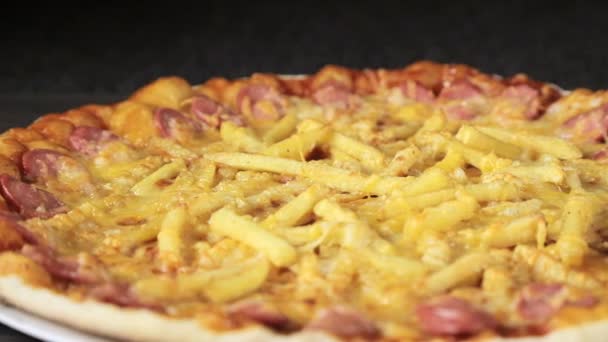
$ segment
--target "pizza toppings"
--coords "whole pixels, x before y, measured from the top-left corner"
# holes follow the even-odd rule
[[[65,205],[52,194],[34,186],[20,181],[5,174],[0,176],[0,189],[3,196],[8,203],[17,209],[18,212],[25,218],[39,217],[42,218],[48,218],[67,211]]]
[[[85,166],[75,159],[67,155],[48,149],[33,149],[23,154],[22,161],[22,165],[25,179],[46,185],[52,190],[63,191],[82,191],[91,192],[90,174]]]
[[[101,270],[95,262],[91,263],[89,257],[72,258],[66,257],[59,257],[48,247],[40,245],[24,245],[21,252],[39,264],[50,274],[57,279],[72,281],[81,284],[95,284],[101,282],[103,278],[100,272]]]
[[[595,152],[591,157],[591,159],[604,163],[608,162],[608,149],[602,149],[602,150]]]
[[[35,245],[40,244],[41,240],[32,232],[26,228],[18,222],[22,217],[17,214],[9,212],[0,212],[0,224],[7,230],[11,230],[20,236],[23,242]]]
[[[44,179],[53,178],[57,176],[63,154],[52,150],[42,149],[34,149],[36,150],[31,150],[25,153],[22,158],[22,164],[25,178],[32,181],[39,179]]]
[[[429,104],[434,102],[435,98],[435,95],[431,89],[427,89],[419,83],[413,80],[408,80],[400,85],[400,89],[403,95],[408,98],[416,101]]]
[[[250,320],[275,329],[284,329],[290,322],[288,317],[283,314],[275,307],[267,303],[264,303],[260,301],[246,300],[231,305],[227,310],[229,315],[236,320],[243,319]]]
[[[563,285],[559,284],[553,284],[535,283],[526,286],[522,290],[517,305],[517,309],[520,315],[527,320],[538,322],[543,322],[549,319],[557,312],[564,302],[566,293]]]
[[[318,105],[329,106],[341,109],[348,109],[356,106],[357,98],[348,87],[340,83],[333,81],[328,81],[313,92],[312,98]]]
[[[605,138],[608,133],[608,105],[604,105],[588,112],[580,114],[571,118],[564,123],[564,128],[566,131],[565,136],[588,141],[598,141],[605,140]]]
[[[323,330],[338,336],[348,338],[360,337],[365,338],[376,338],[382,333],[376,325],[362,314],[349,308],[341,306],[335,307],[321,310],[307,326],[308,329],[319,330]]]
[[[481,91],[475,86],[470,83],[465,81],[453,83],[446,87],[442,89],[439,95],[439,99],[443,101],[452,101],[456,100],[458,101],[463,100],[467,100],[478,97],[482,95]]]
[[[247,115],[259,120],[276,120],[283,116],[286,102],[282,95],[274,88],[268,85],[260,83],[254,83],[243,87],[238,93],[236,99],[236,105],[240,113]]]
[[[605,98],[556,105],[547,116],[540,118],[554,94],[551,87],[523,78],[502,80],[464,66],[420,63],[401,70],[351,70],[330,66],[312,77],[292,78],[288,81],[273,75],[256,74],[247,80],[220,79],[194,88],[181,79],[163,80],[128,100],[97,113],[77,112],[52,115],[29,128],[12,130],[0,139],[0,192],[6,200],[0,207],[20,214],[0,213],[0,248],[35,262],[55,289],[123,307],[157,310],[170,317],[197,315],[191,309],[211,311],[203,320],[212,327],[231,330],[254,323],[285,334],[306,328],[348,339],[458,339],[476,335],[526,334],[547,330],[561,307],[572,307],[575,312],[607,305],[596,296],[604,286],[605,276],[588,270],[587,247],[603,242],[593,235],[604,218],[604,207],[586,204],[603,202],[606,182],[600,160],[608,158],[600,142],[608,129],[608,106],[598,106]],[[65,191],[65,184],[81,187],[90,167],[93,197]],[[408,173],[387,172],[388,161],[403,156]],[[259,235],[234,223],[236,217],[255,222]],[[575,144],[555,138],[555,126],[576,138]],[[558,254],[540,251],[556,242],[560,241]],[[508,117],[536,121],[531,123],[512,121],[497,113],[514,113]],[[416,322],[404,313],[414,304]],[[526,150],[532,153],[497,153],[505,149]],[[276,258],[283,249],[291,256],[284,262]],[[409,284],[433,284],[412,292]],[[246,263],[259,253],[259,267]],[[530,279],[549,279],[555,283],[529,283]],[[449,290],[451,294],[418,301]],[[570,121],[554,120],[553,111]],[[483,301],[465,300],[479,294]],[[582,267],[569,267],[574,258]],[[158,298],[155,305],[141,299]],[[233,217],[219,215],[233,209]],[[441,110],[453,121],[443,121]],[[368,168],[371,159],[380,161]]]
[[[222,122],[229,121],[237,125],[243,125],[242,119],[237,115],[219,103],[203,95],[198,95],[192,98],[191,107],[191,111],[194,116],[208,127],[215,128],[219,128]]]
[[[444,335],[449,336],[468,335],[475,334],[487,329],[494,329],[497,325],[496,320],[489,314],[481,310],[476,308],[465,300],[449,296],[441,296],[419,305],[416,309],[416,314],[422,329],[428,333],[434,335]]]
[[[33,149],[23,154],[22,161],[24,176],[27,180],[45,182],[50,179],[61,177],[73,179],[82,179],[88,177],[88,172],[86,168],[75,159],[62,153],[47,149]]]
[[[482,92],[477,87],[470,83],[465,81],[462,81],[453,83],[442,89],[437,100],[441,102],[448,118],[456,120],[470,120],[478,115],[477,103],[483,100]]]
[[[200,133],[201,129],[200,125],[195,121],[187,117],[178,111],[170,108],[163,108],[165,107],[156,109],[154,114],[154,118],[156,126],[162,137],[174,139],[180,142],[186,142]]]
[[[84,126],[80,126],[73,131],[68,140],[71,147],[77,151],[88,156],[95,156],[99,151],[103,149],[106,144],[119,138],[110,131],[95,127]]]
[[[525,84],[509,86],[502,92],[501,97],[510,101],[516,106],[523,107],[523,113],[525,118],[531,120],[536,119],[541,113],[541,104],[539,95],[540,95],[539,91]]]
[[[162,308],[158,305],[147,303],[141,300],[132,289],[131,287],[125,284],[107,281],[95,286],[88,291],[88,295],[91,297],[101,301],[114,304],[123,307],[140,308],[144,308],[162,312]]]
[[[20,248],[24,243],[25,238],[22,235],[16,228],[19,224],[15,221],[19,218],[14,216],[17,216],[9,213],[0,212],[0,235],[3,239],[0,239],[0,252],[8,250],[12,250]]]

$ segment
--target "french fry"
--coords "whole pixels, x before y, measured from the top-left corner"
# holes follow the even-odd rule
[[[446,172],[450,172],[458,168],[462,168],[465,164],[465,160],[461,153],[456,151],[454,148],[448,147],[446,150],[444,158],[440,161],[435,164],[434,167],[441,169]]]
[[[360,223],[360,221],[357,217],[355,213],[349,210],[342,207],[333,200],[324,199],[315,205],[314,209],[314,213],[318,216],[328,221],[340,222],[351,223]]]
[[[363,263],[367,264],[387,274],[394,275],[400,279],[410,281],[421,278],[428,271],[425,265],[418,261],[403,257],[376,253],[368,249],[362,249],[360,250],[353,250],[353,254]]]
[[[185,147],[174,141],[169,139],[154,137],[152,137],[146,140],[149,149],[156,154],[160,154],[168,156],[172,158],[179,158],[187,160],[191,160],[200,156],[197,153],[190,149]]]
[[[258,139],[250,129],[244,127],[240,127],[230,122],[224,122],[220,128],[220,132],[222,140],[234,146],[238,149],[247,152],[257,152],[262,151],[265,147],[263,143]]]
[[[178,173],[186,168],[185,162],[181,159],[178,159],[164,165],[145,178],[140,181],[131,188],[131,190],[135,195],[140,196],[146,196],[160,191],[160,188],[156,185],[162,180],[169,179],[176,176]]]
[[[283,174],[298,175],[304,174],[303,173],[302,169],[304,164],[294,160],[254,154],[240,153],[221,152],[208,154],[204,157],[217,163],[241,169],[260,171],[265,171]]]
[[[217,168],[215,163],[207,160],[202,159],[203,164],[201,171],[198,176],[197,183],[198,186],[205,190],[210,190],[213,185],[215,181]]]
[[[563,283],[575,287],[591,290],[595,290],[599,289],[604,285],[596,278],[590,274],[571,269],[548,254],[533,247],[524,245],[518,245],[514,250],[513,255],[515,260],[531,268],[532,278],[538,281],[545,282]]]
[[[511,159],[516,159],[522,154],[522,149],[515,145],[501,141],[481,132],[474,127],[467,125],[463,125],[459,130],[455,137],[459,141],[468,146],[474,148],[490,153],[494,153],[499,156]]]
[[[546,223],[541,215],[536,214],[524,217],[518,218],[505,225],[493,226],[484,231],[482,238],[482,243],[489,247],[502,248],[506,248],[522,244],[529,244],[536,241],[538,232]]]
[[[404,196],[400,193],[396,192],[387,200],[386,209],[388,216],[393,216],[397,213],[401,213],[407,208],[414,210],[418,210],[438,205],[442,203],[450,201],[456,198],[458,188],[449,188],[412,196]],[[522,191],[515,184],[499,181],[494,182],[474,184],[463,187],[463,191],[475,198],[478,202],[503,201],[518,199],[522,195]]]
[[[288,113],[277,123],[270,128],[264,135],[262,139],[264,143],[269,145],[286,138],[292,134],[295,130],[298,123],[298,119],[296,115],[292,113]]]
[[[581,151],[574,145],[566,140],[551,136],[538,135],[522,132],[518,132],[501,128],[491,127],[477,127],[480,131],[499,140],[522,147],[531,149],[541,153],[549,154],[561,159],[577,159],[582,157]]]
[[[144,298],[156,300],[192,299],[203,296],[214,302],[224,302],[233,300],[248,294],[262,286],[266,279],[270,270],[269,262],[263,257],[257,257],[252,260],[239,265],[225,267],[220,269],[209,271],[200,270],[193,273],[181,273],[174,278],[155,276],[144,278],[136,282],[133,287],[135,292]]]
[[[385,163],[385,158],[383,153],[375,148],[343,134],[334,132],[331,136],[329,143],[333,147],[343,151],[358,159],[366,168],[377,171],[384,167]]]
[[[316,147],[322,144],[327,139],[330,131],[328,127],[324,127],[318,130],[313,130],[304,132],[296,133],[287,138],[272,145],[263,150],[263,154],[272,156],[304,161],[309,153]]]
[[[507,173],[515,176],[524,179],[534,182],[534,181],[547,182],[557,184],[561,184],[565,181],[566,175],[563,169],[555,163],[548,163],[541,165],[533,165],[513,166],[502,169],[498,172],[503,173]]]
[[[435,294],[443,292],[460,284],[471,280],[480,277],[487,264],[487,257],[485,253],[471,253],[461,257],[448,266],[434,273],[427,278],[425,283],[427,291]]]
[[[386,194],[390,193],[396,189],[405,187],[409,185],[413,178],[409,177],[391,177],[367,176],[332,167],[321,163],[309,162],[299,162],[289,159],[241,153],[215,153],[206,155],[206,158],[221,164],[243,169],[274,172],[284,174],[297,175],[305,177],[311,180],[325,185],[329,187],[349,192],[359,192],[377,194]]]
[[[261,225],[268,228],[277,227],[287,227],[296,225],[311,212],[316,203],[324,197],[328,192],[324,187],[315,184],[311,186],[306,190],[300,194],[294,199],[286,204],[275,212],[262,221]]]
[[[397,194],[404,196],[413,196],[435,191],[448,187],[450,184],[450,180],[445,172],[438,168],[430,168],[426,170],[419,176],[415,178],[404,188],[398,189]]]
[[[187,210],[183,207],[177,207],[166,214],[161,224],[160,230],[157,236],[157,240],[159,257],[162,261],[165,267],[177,266],[178,265],[183,264],[185,256],[185,245],[184,238],[188,215]]]
[[[264,258],[259,258],[259,261],[251,264],[246,268],[242,268],[241,272],[236,272],[232,275],[227,277],[218,277],[204,286],[203,291],[206,297],[212,301],[218,303],[231,301],[237,299],[255,291],[263,285],[267,278],[270,270],[270,263]]]
[[[421,151],[415,146],[413,145],[397,152],[389,164],[387,168],[383,173],[387,175],[398,176],[407,175],[409,170],[415,163],[421,155]]]
[[[567,265],[578,266],[582,264],[584,255],[587,251],[588,247],[585,236],[593,220],[594,210],[594,203],[588,196],[572,194],[564,206],[561,222],[561,231],[558,239],[556,243],[556,247],[562,262]]]
[[[445,202],[437,206],[424,209],[422,213],[409,217],[404,226],[404,236],[411,238],[415,241],[421,232],[428,230],[432,230],[442,232],[447,231],[457,224],[473,217],[479,206],[476,200],[469,195],[462,195],[460,198],[452,201]]]
[[[287,266],[296,261],[297,253],[291,245],[279,237],[269,232],[259,225],[246,217],[240,216],[230,209],[225,207],[217,211],[210,217],[209,221],[210,229],[215,232],[246,244],[266,255],[271,262],[277,266]]]

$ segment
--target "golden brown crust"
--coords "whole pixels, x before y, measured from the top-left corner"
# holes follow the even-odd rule
[[[40,265],[28,258],[20,254],[13,252],[4,252],[0,254],[0,276],[4,277],[14,275],[18,276],[31,286],[37,286],[41,287],[52,288],[53,284],[50,276]]]
[[[96,105],[92,104],[69,110],[61,114],[54,113],[45,115],[31,124],[30,129],[17,128],[9,131],[3,135],[15,139],[0,142],[0,153],[16,161],[24,150],[20,145],[34,140],[47,139],[53,143],[65,146],[67,137],[76,126],[108,127],[120,134],[129,134],[135,139],[143,139],[155,134],[149,125],[152,119],[150,113],[140,107],[133,112],[133,118],[126,120],[125,107],[132,109],[132,102],[154,107],[166,107],[179,109],[183,101],[196,93],[204,94],[235,109],[238,92],[248,84],[265,84],[284,94],[305,97],[309,97],[316,90],[328,82],[336,82],[357,94],[364,95],[395,87],[407,81],[415,81],[437,93],[444,87],[460,81],[467,80],[481,89],[488,95],[496,95],[508,85],[526,84],[540,91],[544,110],[548,105],[559,97],[559,91],[553,85],[533,80],[524,74],[519,74],[503,79],[487,74],[469,66],[460,64],[443,64],[422,60],[400,69],[371,69],[357,70],[335,65],[327,65],[312,75],[294,78],[265,73],[255,73],[248,77],[229,80],[221,77],[212,78],[194,87],[181,77],[163,77],[137,90],[129,98],[131,104],[119,103],[112,105]],[[139,120],[143,123],[144,129],[138,133],[139,127],[132,122]],[[586,93],[590,91],[579,89],[576,93]]]

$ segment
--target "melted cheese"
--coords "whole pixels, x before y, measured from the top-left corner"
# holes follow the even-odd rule
[[[431,295],[473,293],[472,297],[487,298],[487,309],[504,317],[515,317],[513,289],[534,281],[550,281],[599,294],[608,279],[604,258],[589,247],[600,244],[608,200],[607,166],[598,162],[580,159],[586,147],[554,137],[555,117],[562,117],[557,108],[536,123],[508,121],[510,128],[501,128],[504,118],[483,117],[467,123],[449,122],[439,109],[403,100],[387,104],[381,94],[364,98],[364,105],[345,114],[298,98],[290,99],[286,116],[271,128],[243,129],[227,123],[218,131],[186,146],[165,139],[149,138],[153,129],[148,126],[121,132],[140,147],[116,144],[86,164],[98,189],[92,196],[73,199],[71,211],[46,220],[32,219],[23,223],[63,254],[91,253],[99,258],[113,277],[130,282],[141,296],[154,300],[186,316],[196,313],[183,308],[200,303],[219,305],[254,294],[274,303],[291,303],[283,311],[295,322],[306,323],[319,308],[347,302],[377,318],[387,336],[398,338],[421,337],[412,318],[415,303]],[[606,316],[608,310],[566,311],[555,321],[559,325]],[[118,128],[118,121],[151,115],[149,107],[127,102],[112,121]],[[309,160],[311,150],[325,151],[319,160]],[[175,107],[176,96],[170,95],[160,101]]]

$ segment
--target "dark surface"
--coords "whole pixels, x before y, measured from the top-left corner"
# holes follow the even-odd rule
[[[12,11],[0,23],[0,132],[8,127],[25,125],[43,113],[65,110],[78,105],[93,102],[103,103],[118,100],[142,85],[162,75],[179,75],[195,83],[217,75],[236,77],[259,71],[282,73],[310,73],[329,63],[357,67],[400,67],[419,59],[471,64],[487,72],[507,75],[523,71],[535,78],[556,83],[564,87],[608,88],[607,2],[597,2],[517,1],[504,2],[478,1],[406,1],[374,2],[378,6],[332,2],[251,3],[245,4],[230,2],[231,8],[221,8],[218,2],[202,2],[196,8],[180,2],[166,2],[157,8],[144,2],[132,8],[106,8],[98,4],[81,4],[82,8],[68,7],[41,8],[33,5]],[[21,335],[0,326],[0,341],[26,341]]]

